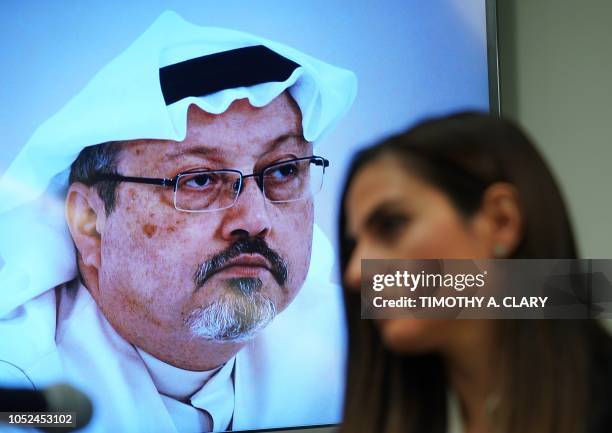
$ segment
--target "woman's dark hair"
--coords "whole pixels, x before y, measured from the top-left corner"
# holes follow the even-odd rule
[[[511,183],[518,192],[524,224],[523,239],[511,254],[511,258],[578,258],[568,214],[558,187],[547,165],[526,135],[511,122],[491,115],[467,112],[427,121],[404,133],[392,137],[358,153],[350,166],[341,202],[339,225],[340,265],[343,276],[355,244],[346,231],[346,196],[355,176],[367,165],[386,155],[405,163],[407,170],[446,194],[457,210],[468,218],[479,209],[484,191],[495,182]],[[592,346],[610,347],[609,338],[596,321],[554,320],[500,320],[495,323],[498,334],[501,363],[495,382],[502,402],[494,415],[499,432],[575,433],[587,430],[585,419],[589,406]],[[415,432],[442,433],[446,431],[447,395],[448,385],[443,360],[438,354],[400,355],[386,349],[371,321],[360,319],[360,294],[345,289],[344,293],[349,333],[349,352],[344,425],[342,432]]]

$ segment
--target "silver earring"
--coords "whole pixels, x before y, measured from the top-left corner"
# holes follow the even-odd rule
[[[506,246],[502,244],[495,244],[493,253],[495,258],[504,258],[508,255],[508,250]]]

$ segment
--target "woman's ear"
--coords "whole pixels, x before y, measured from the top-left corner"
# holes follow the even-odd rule
[[[78,182],[71,184],[68,190],[65,207],[66,220],[72,237],[77,249],[82,265],[92,270],[98,271],[100,267],[101,257],[101,233],[105,220],[106,215],[104,206],[95,189]]]
[[[484,251],[488,257],[503,258],[510,256],[518,246],[523,236],[524,223],[519,194],[517,190],[512,184],[505,182],[496,182],[489,186],[484,192],[480,208],[475,218],[475,226],[479,238],[483,241]]]

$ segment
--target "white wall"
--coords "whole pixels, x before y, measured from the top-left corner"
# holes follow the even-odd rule
[[[502,113],[518,120],[536,140],[559,179],[570,207],[581,255],[586,258],[612,258],[612,1],[605,0],[498,0],[502,99]]]

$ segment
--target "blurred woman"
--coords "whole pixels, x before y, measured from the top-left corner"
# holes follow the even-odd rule
[[[418,319],[360,320],[360,261],[364,258],[577,258],[577,252],[568,215],[559,190],[547,166],[527,137],[510,122],[485,114],[465,113],[427,122],[357,154],[352,164],[344,191],[340,216],[341,269],[345,286],[346,313],[349,326],[349,353],[344,432],[411,432],[590,433],[612,430],[612,404],[608,399],[608,387],[612,387],[612,340],[595,320],[434,320]]]

